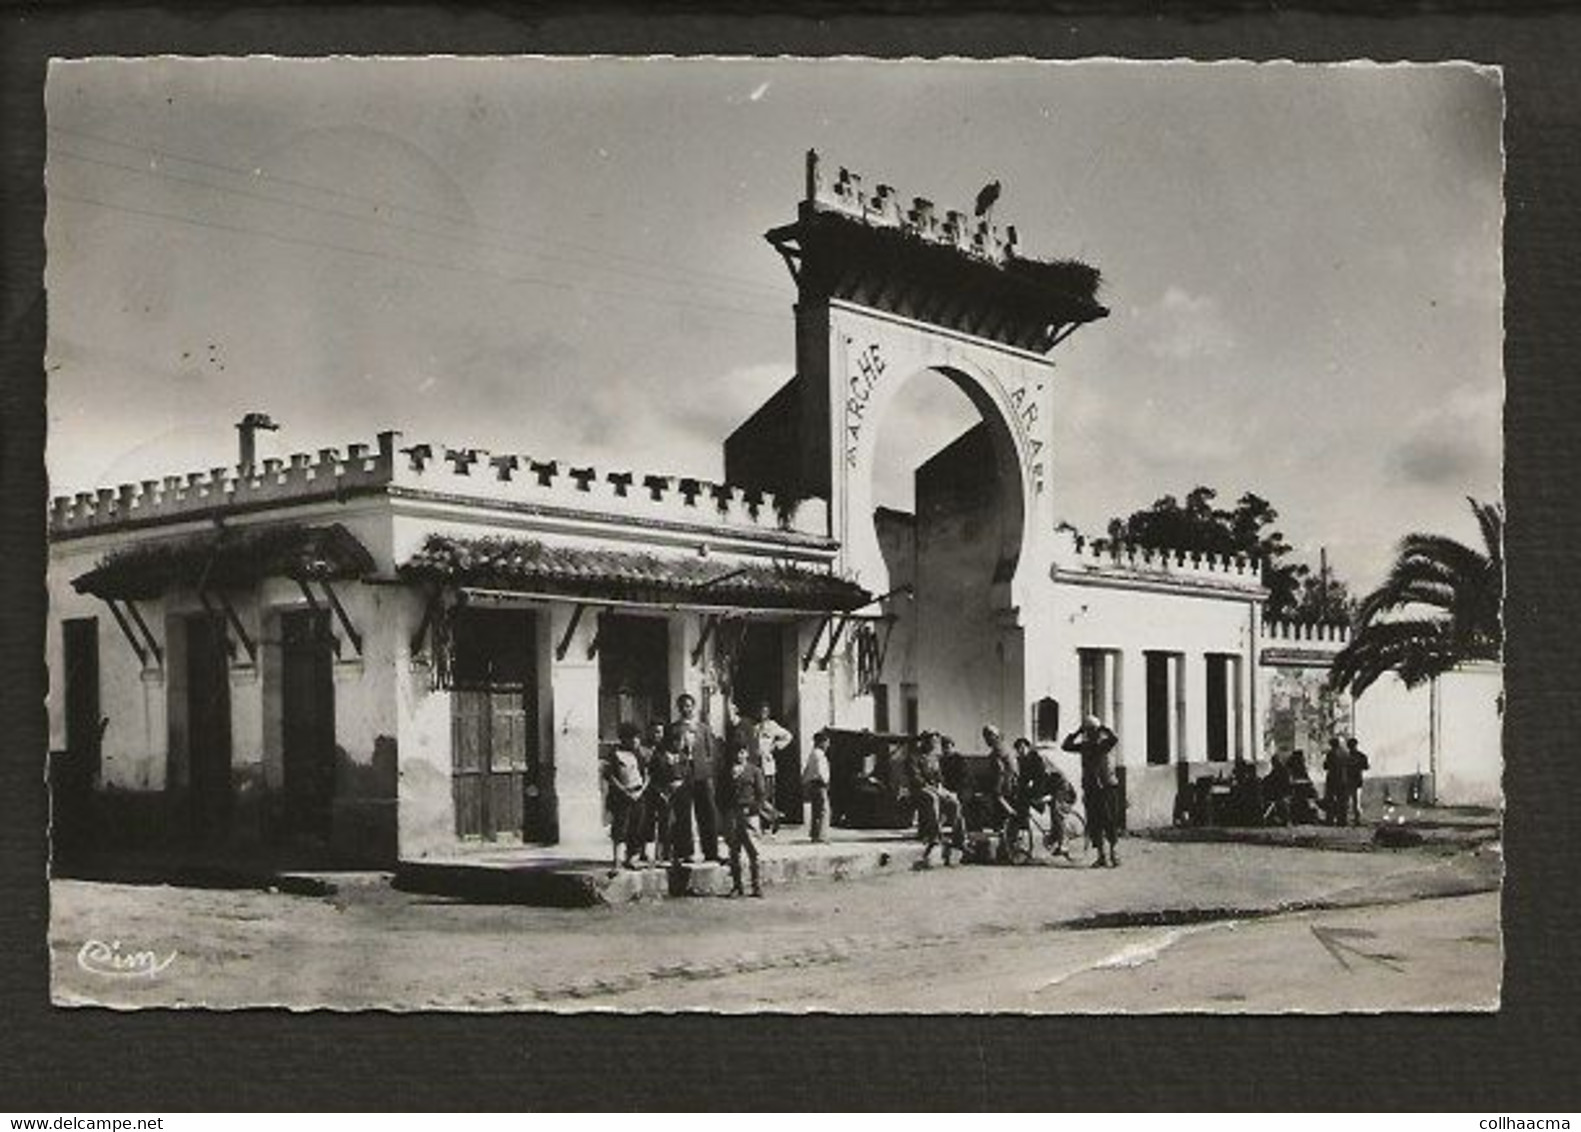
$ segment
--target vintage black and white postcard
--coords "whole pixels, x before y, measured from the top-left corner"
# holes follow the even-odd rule
[[[1489,1010],[1499,1006],[1502,777],[1502,83],[1498,69],[1459,62],[1411,66],[752,58],[258,58],[57,59],[47,81],[51,909],[52,998],[62,1005],[520,1010],[1102,1013]]]

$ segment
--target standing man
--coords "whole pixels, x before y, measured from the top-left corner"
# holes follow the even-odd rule
[[[690,798],[695,819],[696,839],[691,857],[696,860],[699,850],[706,861],[719,861],[718,840],[718,818],[716,779],[721,769],[717,756],[717,740],[707,724],[696,717],[696,699],[688,693],[682,693],[676,700],[678,717],[673,724],[687,735],[691,767]]]
[[[665,747],[666,753],[665,775],[669,778],[668,800],[670,863],[675,866],[696,856],[696,844],[692,815],[693,799],[692,746],[694,732],[677,721],[667,726]]]
[[[1080,727],[1065,738],[1061,749],[1080,754],[1083,783],[1082,789],[1086,807],[1088,835],[1099,854],[1092,867],[1118,867],[1117,841],[1120,813],[1119,782],[1114,753],[1119,738],[1096,715],[1088,714]],[[1109,849],[1106,858],[1105,843]]]
[[[762,810],[765,803],[765,782],[760,767],[751,762],[747,748],[743,746],[737,749],[726,790],[727,838],[729,845],[729,861],[732,881],[731,896],[742,895],[741,856],[744,850],[749,860],[752,897],[762,897],[758,840]]]
[[[1360,797],[1366,772],[1370,769],[1370,759],[1360,747],[1357,739],[1352,735],[1347,741],[1347,745],[1350,762],[1350,770],[1349,791],[1347,795],[1346,813],[1353,813],[1355,825],[1361,825],[1362,817]]]
[[[778,834],[780,824],[777,789],[777,757],[790,744],[795,736],[772,718],[770,704],[765,700],[758,704],[754,721],[747,730],[746,738],[750,757],[760,768],[765,780],[765,817],[770,823],[770,834]]]
[[[820,730],[813,736],[813,745],[802,771],[803,790],[810,806],[809,840],[814,843],[824,842],[829,799],[830,768],[827,753],[829,738],[827,730]]]
[[[1325,772],[1324,807],[1329,825],[1347,825],[1350,804],[1351,783],[1353,776],[1351,755],[1338,736],[1332,736],[1322,765]]]

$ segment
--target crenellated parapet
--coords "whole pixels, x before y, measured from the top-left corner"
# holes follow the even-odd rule
[[[1098,301],[1099,270],[1078,260],[1032,258],[1022,253],[1014,227],[998,227],[992,219],[1001,188],[999,181],[988,182],[971,208],[942,208],[924,196],[905,197],[892,186],[881,182],[867,188],[860,174],[844,167],[828,175],[815,151],[807,154],[806,189],[795,222],[773,228],[764,235],[784,259],[797,284],[800,309],[811,310],[828,299],[866,307],[1044,355],[1077,328],[1107,315],[1109,310]]]
[[[641,521],[656,520],[730,533],[785,532],[827,538],[827,510],[824,500],[781,501],[772,494],[699,478],[599,469],[590,465],[432,442],[405,440],[399,432],[380,432],[376,445],[357,444],[259,461],[256,465],[225,466],[55,498],[50,513],[51,537],[71,537],[124,526],[202,518],[234,512],[382,491],[449,498],[475,503],[555,509]]]
[[[380,433],[375,446],[362,443],[262,460],[255,463],[221,466],[54,498],[50,512],[51,537],[63,537],[126,525],[200,518],[230,510],[248,510],[379,488],[389,483],[395,460],[395,432]]]
[[[605,469],[586,464],[476,448],[458,448],[434,442],[401,443],[390,479],[395,489],[460,496],[486,503],[537,505],[637,520],[655,520],[741,532],[777,531],[827,537],[827,505],[823,499],[779,500],[774,494],[701,478]]]
[[[1239,591],[1249,597],[1264,595],[1260,563],[1256,558],[1182,550],[1163,550],[1107,540],[1090,540],[1063,530],[1054,540],[1052,573],[1055,580],[1133,582]]]
[[[1272,620],[1262,621],[1262,636],[1265,642],[1271,645],[1286,644],[1321,647],[1327,646],[1337,651],[1349,643],[1351,634],[1349,625]]]
[[[998,227],[986,216],[978,217],[964,210],[937,208],[934,202],[918,195],[906,202],[891,185],[880,183],[869,188],[864,185],[862,175],[841,166],[833,176],[825,176],[815,152],[808,155],[807,204],[818,210],[839,213],[874,227],[897,229],[926,242],[939,245],[998,264],[1017,257],[1018,239],[1014,226]]]

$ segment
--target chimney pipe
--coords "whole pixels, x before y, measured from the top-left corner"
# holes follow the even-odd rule
[[[236,425],[239,435],[239,464],[242,469],[250,472],[256,463],[256,432],[261,431],[276,431],[279,427],[266,412],[249,412]]]

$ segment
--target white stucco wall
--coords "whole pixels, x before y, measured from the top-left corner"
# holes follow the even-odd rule
[[[1503,745],[1503,677],[1501,665],[1468,665],[1439,679],[1438,701],[1439,721],[1436,730],[1439,740],[1436,765],[1436,791],[1438,801],[1446,804],[1502,806]]]

